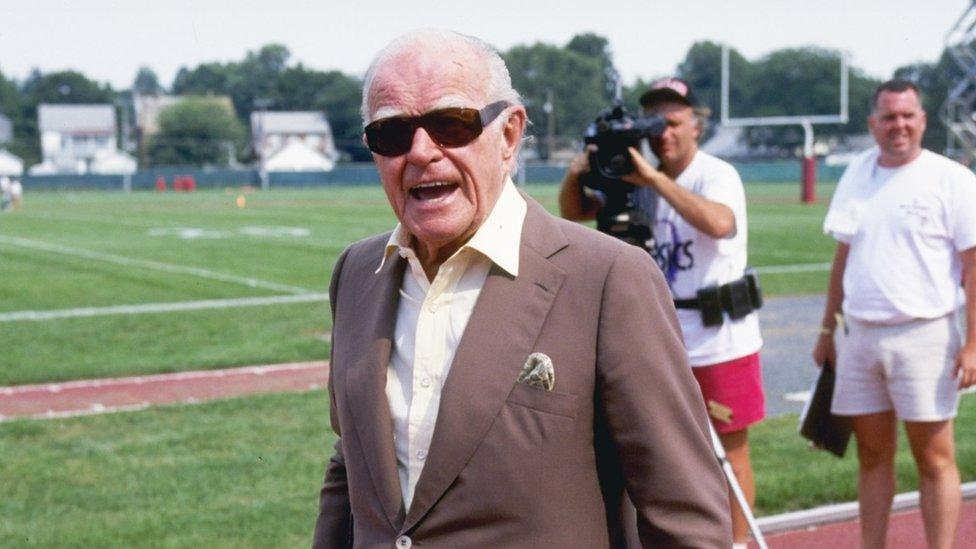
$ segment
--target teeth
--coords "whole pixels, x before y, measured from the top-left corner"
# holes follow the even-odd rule
[[[443,181],[434,181],[436,182],[423,183],[415,186],[414,189],[420,189],[451,185],[451,183]]]

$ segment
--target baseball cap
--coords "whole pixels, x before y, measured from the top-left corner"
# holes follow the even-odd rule
[[[646,108],[650,108],[662,102],[669,101],[673,101],[694,107],[697,106],[697,100],[688,83],[684,80],[672,77],[658,79],[650,85],[648,91],[641,95],[639,101],[642,107]]]

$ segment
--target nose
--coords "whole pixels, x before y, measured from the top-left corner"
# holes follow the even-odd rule
[[[410,150],[407,152],[406,159],[410,164],[421,166],[426,165],[439,159],[444,154],[439,145],[434,141],[424,128],[418,127],[414,132],[413,138]]]

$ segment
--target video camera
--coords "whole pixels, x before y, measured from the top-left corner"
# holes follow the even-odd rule
[[[639,150],[642,139],[660,136],[666,130],[666,122],[661,116],[631,117],[618,99],[613,107],[603,112],[587,128],[584,134],[584,143],[596,145],[597,149],[589,154],[590,172],[580,178],[581,190],[586,187],[595,191],[603,197],[604,204],[597,215],[597,229],[631,244],[639,246],[650,252],[654,245],[652,227],[653,220],[635,208],[634,197],[635,186],[620,179],[635,170],[628,151],[629,146]]]
[[[598,150],[589,155],[591,170],[600,175],[604,180],[613,182],[632,172],[634,168],[627,149],[633,147],[640,150],[640,139],[658,137],[666,130],[666,121],[660,116],[631,117],[620,103],[610,109],[601,113],[587,128],[584,134],[584,143],[596,145]]]

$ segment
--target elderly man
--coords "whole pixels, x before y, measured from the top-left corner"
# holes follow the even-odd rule
[[[647,254],[588,229],[556,219],[515,188],[510,178],[527,116],[499,54],[479,40],[447,31],[421,31],[397,39],[381,52],[368,70],[364,85],[365,141],[373,153],[388,198],[399,223],[393,231],[352,245],[337,261],[330,289],[333,323],[330,385],[332,427],[340,437],[326,471],[314,541],[316,547],[620,547],[624,531],[637,531],[644,546],[729,547],[730,535],[723,479],[709,444],[704,409],[687,365],[674,312],[663,280]],[[636,520],[620,518],[624,489],[637,508]]]
[[[630,151],[635,170],[622,179],[636,186],[632,193],[635,210],[633,216],[654,230],[655,246],[650,251],[664,274],[674,298],[685,346],[713,423],[749,505],[753,505],[755,493],[748,440],[748,427],[764,419],[765,407],[759,352],[762,345],[757,314],[750,308],[726,310],[716,300],[710,309],[699,296],[710,288],[716,298],[726,292],[749,291],[743,278],[747,259],[747,224],[745,195],[741,179],[733,166],[698,149],[698,144],[709,109],[699,106],[689,83],[677,78],[663,78],[652,83],[640,99],[644,114],[661,116],[667,125],[663,133],[649,144],[661,163],[656,170],[634,148]],[[575,159],[564,180],[559,197],[562,216],[579,221],[597,216],[602,206],[598,195],[580,193],[580,180],[589,170],[586,153]],[[748,523],[736,500],[731,499],[734,541],[744,547],[749,537]]]
[[[958,406],[958,389],[976,383],[976,178],[969,169],[920,147],[927,120],[917,88],[910,82],[895,80],[882,84],[875,92],[868,126],[878,146],[860,155],[848,166],[836,190],[823,229],[838,240],[821,332],[813,353],[816,364],[836,364],[837,380],[831,408],[835,414],[851,416],[858,449],[862,547],[883,548],[895,485],[896,418],[902,420],[919,473],[922,515],[929,548],[947,548],[953,546],[960,507],[960,479],[955,460],[953,421]],[[954,317],[964,298],[968,329],[962,345]],[[847,329],[835,335],[838,314],[842,309]]]

